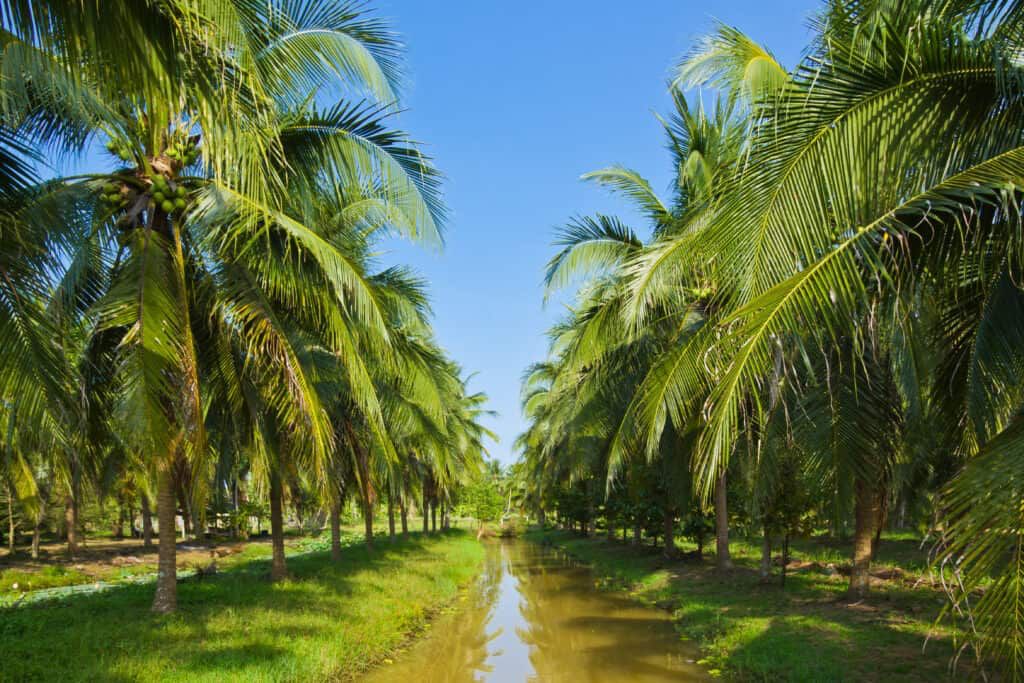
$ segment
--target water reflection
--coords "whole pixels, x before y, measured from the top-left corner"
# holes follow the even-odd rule
[[[436,622],[431,635],[391,665],[386,665],[366,678],[377,683],[414,681],[418,683],[496,681],[586,681],[590,682],[623,681],[654,682],[707,679],[706,675],[691,662],[695,653],[680,642],[666,613],[638,606],[624,597],[594,589],[592,573],[576,565],[559,552],[519,540],[488,543],[484,572],[456,613]]]

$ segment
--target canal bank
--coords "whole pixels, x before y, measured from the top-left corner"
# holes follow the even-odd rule
[[[371,551],[355,533],[337,561],[331,558],[329,538],[310,539],[301,545],[314,552],[298,552],[288,556],[289,579],[277,582],[269,581],[269,543],[248,543],[235,565],[199,579],[183,580],[178,587],[179,610],[172,616],[151,613],[152,586],[128,582],[105,590],[0,609],[0,683],[28,681],[88,681],[212,683],[264,681],[322,681],[351,680],[373,664],[387,660],[457,598],[461,589],[479,577],[485,553],[475,536],[461,529],[443,533],[402,535],[393,543],[381,538]]]
[[[780,586],[778,563],[769,582],[759,577],[760,540],[731,539],[731,553],[735,568],[722,575],[715,570],[713,554],[700,561],[665,561],[660,548],[587,537],[561,530],[532,530],[525,535],[530,540],[559,548],[593,569],[604,589],[642,604],[655,605],[671,616],[678,631],[701,649],[698,662],[712,674],[728,680],[821,681],[911,681],[968,680],[976,673],[971,656],[961,657],[951,677],[949,666],[955,653],[951,628],[936,621],[945,598],[929,573],[919,538],[884,534],[873,573],[872,592],[868,600],[850,601],[846,596],[848,577],[843,575],[841,563],[849,550],[842,542],[821,538],[795,539],[785,587]]]
[[[595,683],[630,680],[640,683],[707,680],[707,674],[695,663],[696,649],[681,641],[667,612],[638,604],[624,595],[599,589],[594,573],[559,549],[520,539],[484,541],[486,555],[481,577],[460,596],[458,610],[434,620],[429,634],[389,664],[383,665],[364,679],[371,683],[438,683],[442,681],[591,681]]]

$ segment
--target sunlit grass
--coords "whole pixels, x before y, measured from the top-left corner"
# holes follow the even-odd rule
[[[562,531],[531,532],[528,537],[537,540],[544,536],[594,567],[609,588],[627,590],[639,600],[673,610],[681,636],[696,641],[702,648],[702,662],[712,671],[737,680],[833,681],[900,680],[931,681],[949,679],[948,666],[953,653],[952,632],[934,624],[945,598],[926,576],[927,557],[919,539],[909,534],[882,539],[877,567],[901,569],[899,580],[874,582],[872,597],[861,603],[851,603],[845,596],[847,578],[842,573],[828,574],[829,563],[842,570],[849,562],[849,545],[824,539],[798,539],[792,547],[792,560],[800,569],[789,572],[785,588],[779,585],[777,564],[771,583],[761,583],[756,570],[760,557],[759,540],[732,539],[731,552],[737,568],[722,578],[713,571],[713,552],[702,562],[665,562],[656,549],[581,537]],[[958,671],[963,677],[969,672],[969,656],[963,658]]]
[[[82,572],[75,569],[59,565],[52,565],[37,571],[32,571],[17,569],[11,569],[0,571],[0,593],[37,590],[56,587],[67,586],[84,583],[90,580],[88,576]]]
[[[153,586],[126,586],[101,594],[74,597],[64,601],[7,610],[0,613],[0,642],[4,643],[0,680],[22,680],[207,681],[320,680],[350,676],[386,656],[477,573],[484,551],[471,535],[455,531],[442,536],[414,535],[395,544],[380,542],[370,554],[363,545],[346,546],[341,563],[333,563],[325,550],[289,558],[292,579],[275,585],[266,578],[266,560],[243,562],[213,578],[179,584],[179,612],[168,618],[149,613]]]

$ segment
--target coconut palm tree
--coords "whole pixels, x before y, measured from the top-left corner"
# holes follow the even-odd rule
[[[765,399],[775,365],[797,348],[842,350],[847,364],[879,361],[871,342],[890,336],[903,320],[921,315],[922,301],[940,302],[936,324],[916,326],[926,336],[918,346],[936,348],[941,380],[922,383],[935,389],[931,404],[952,428],[943,448],[970,460],[946,494],[943,559],[959,562],[958,609],[985,573],[998,573],[997,587],[971,606],[982,651],[1018,672],[1021,623],[1003,607],[1018,573],[1001,560],[1018,535],[986,533],[1019,498],[1012,487],[998,487],[1000,496],[981,496],[982,482],[1009,478],[1008,459],[1015,446],[1014,417],[1021,406],[1009,368],[1016,366],[1019,290],[999,283],[1016,280],[1014,263],[1017,190],[1022,176],[1020,70],[1012,56],[1019,47],[1020,9],[1003,2],[949,3],[923,1],[904,3],[828,3],[816,23],[816,35],[806,57],[785,79],[771,78],[772,88],[751,90],[751,120],[743,167],[729,179],[721,202],[697,238],[683,236],[664,252],[649,276],[713,262],[720,278],[730,280],[715,348],[723,368],[707,403],[708,423],[697,448],[697,479],[706,490],[726,465],[742,436],[766,422]],[[718,84],[743,82],[739,74],[760,73],[766,54],[724,34],[713,41],[716,54],[703,62]],[[857,519],[876,516],[874,495],[859,496]],[[893,305],[901,292],[910,306]],[[855,546],[865,547],[863,529]],[[899,312],[894,325],[885,315]]]
[[[374,95],[389,104],[397,78],[395,36],[356,6],[290,2],[270,5],[264,12],[242,3],[176,4],[162,10],[139,8],[103,16],[73,12],[66,3],[16,4],[5,16],[11,42],[18,41],[22,61],[42,76],[5,98],[26,105],[9,119],[32,121],[37,101],[49,102],[33,83],[73,85],[73,122],[107,135],[109,152],[120,161],[111,173],[52,182],[17,219],[32,226],[45,215],[85,212],[92,217],[86,237],[98,242],[111,271],[110,285],[89,312],[93,334],[118,339],[113,359],[121,389],[115,412],[131,446],[153,454],[161,533],[161,568],[154,608],[165,612],[174,609],[174,545],[175,481],[188,471],[200,471],[208,455],[203,404],[205,352],[239,346],[264,392],[264,416],[276,418],[276,444],[303,425],[302,436],[289,445],[318,460],[331,448],[334,436],[290,337],[293,323],[318,335],[349,362],[357,357],[351,326],[358,325],[386,346],[387,332],[366,277],[339,246],[354,232],[387,226],[420,237],[436,237],[442,216],[434,173],[402,136],[385,128],[386,108],[345,103],[321,110],[305,100],[317,88]],[[87,246],[80,235],[49,231],[48,240],[73,258]],[[35,131],[41,140],[70,149],[81,142],[69,134],[70,126]],[[303,196],[334,207],[331,224],[310,224]],[[356,394],[379,432],[381,421],[369,381]],[[140,40],[117,47],[110,26],[120,25]],[[350,362],[351,374],[358,379],[361,363]],[[120,60],[101,60],[117,50]]]

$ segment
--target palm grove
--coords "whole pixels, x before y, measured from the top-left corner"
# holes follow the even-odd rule
[[[372,541],[374,510],[386,503],[392,536],[398,516],[405,531],[411,505],[444,525],[458,487],[481,470],[483,396],[468,393],[464,377],[433,339],[424,284],[406,267],[380,267],[373,256],[383,237],[398,236],[439,245],[444,217],[437,172],[405,134],[392,127],[402,80],[398,38],[360,3],[323,3],[300,0],[147,0],[135,2],[5,0],[0,6],[0,224],[3,246],[0,267],[1,427],[0,476],[13,549],[15,523],[36,533],[57,516],[71,556],[78,550],[85,506],[142,511],[144,541],[151,543],[151,512],[158,518],[159,569],[153,609],[164,613],[176,609],[176,514],[200,537],[216,512],[241,528],[250,513],[269,502],[274,578],[285,577],[284,509],[329,511],[333,553],[340,553],[340,511],[354,499],[363,509],[368,543]],[[53,178],[56,162],[89,152],[96,162],[83,174]]]
[[[729,568],[729,524],[763,538],[762,573],[769,573],[772,545],[813,529],[854,537],[849,593],[863,598],[869,591],[871,557],[888,525],[928,528],[936,566],[950,590],[949,616],[962,621],[965,636],[983,657],[1020,678],[1024,667],[1024,625],[1019,608],[1024,490],[1024,305],[1020,198],[1024,171],[1024,6],[997,1],[825,2],[812,19],[812,38],[798,66],[788,71],[764,48],[733,27],[719,26],[682,59],[670,85],[675,110],[662,121],[675,180],[671,197],[663,200],[639,173],[613,166],[583,176],[630,200],[647,223],[636,230],[611,215],[579,216],[562,230],[545,278],[550,291],[576,284],[575,304],[551,333],[551,355],[525,373],[523,401],[530,427],[519,439],[528,506],[591,533],[599,521],[610,534],[662,537],[665,554],[675,556],[677,529],[699,543],[715,538],[717,567]]]

